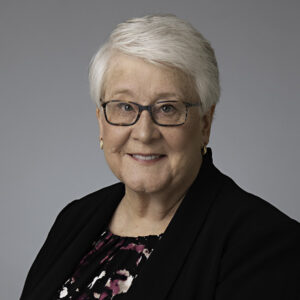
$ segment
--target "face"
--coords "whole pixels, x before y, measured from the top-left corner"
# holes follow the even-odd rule
[[[103,108],[96,110],[100,129],[100,136],[103,140],[105,157],[112,171],[125,185],[128,190],[140,193],[161,193],[176,190],[179,186],[188,188],[195,178],[201,165],[201,148],[208,143],[213,109],[206,115],[202,116],[198,107],[191,107],[188,112],[188,118],[183,125],[176,127],[164,127],[154,124],[148,112],[143,110],[137,123],[131,126],[116,126],[108,124],[105,119]],[[159,100],[178,100],[195,103],[199,100],[193,95],[190,82],[184,74],[171,68],[166,68],[147,63],[141,59],[119,54],[113,58],[106,76],[103,99],[104,103],[112,99],[131,101],[144,105],[152,104]]]

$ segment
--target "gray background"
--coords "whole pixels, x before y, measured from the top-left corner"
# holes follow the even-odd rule
[[[89,97],[87,74],[89,60],[117,24],[129,18],[152,13],[173,13],[189,21],[209,39],[216,51],[221,74],[222,95],[213,126],[211,141],[215,164],[224,172],[230,175],[241,187],[267,200],[293,218],[300,220],[299,185],[300,170],[299,149],[299,115],[300,111],[299,94],[300,47],[299,36],[300,20],[299,13],[300,5],[298,0],[268,1],[264,0],[174,1],[153,0],[93,1],[50,0],[46,1],[2,0],[0,10],[0,110],[1,150],[0,160],[1,178],[0,228],[1,236],[0,299],[17,299],[20,294],[28,269],[45,239],[50,227],[59,211],[70,201],[116,181],[106,165],[103,155],[98,146],[98,130],[94,105]]]

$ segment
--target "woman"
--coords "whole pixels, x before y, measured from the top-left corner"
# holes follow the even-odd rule
[[[27,277],[21,299],[204,299],[299,299],[300,249],[300,225],[263,200],[242,190],[229,178],[217,170],[212,163],[212,152],[207,147],[214,110],[219,98],[219,86],[217,62],[210,44],[190,25],[174,16],[151,16],[130,20],[117,26],[106,43],[93,58],[90,67],[91,95],[97,106],[96,110],[100,131],[100,146],[111,169],[121,182],[95,192],[69,204],[58,216]]]

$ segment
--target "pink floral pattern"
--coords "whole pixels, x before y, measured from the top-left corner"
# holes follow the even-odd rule
[[[117,299],[119,294],[126,293],[132,285],[133,281],[141,270],[143,264],[147,261],[154,249],[156,242],[162,238],[163,234],[135,237],[123,237],[113,234],[107,229],[101,235],[99,240],[93,243],[92,248],[81,260],[75,271],[69,279],[64,283],[55,296],[55,300],[61,299],[84,300],[98,299],[103,300]]]

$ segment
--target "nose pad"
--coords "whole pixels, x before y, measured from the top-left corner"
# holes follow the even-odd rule
[[[154,126],[155,124],[152,118],[151,113],[149,110],[145,110],[141,112],[140,115],[139,119],[136,125],[139,125],[149,127],[149,128]]]
[[[153,123],[154,123],[153,119],[152,118],[152,113],[150,109],[148,108],[144,108],[140,113],[140,120],[144,114],[144,118],[146,114],[146,118]]]
[[[146,106],[140,105],[139,108],[139,118],[141,117],[144,111],[148,112],[150,118],[153,122],[152,115],[152,109],[151,105]]]

